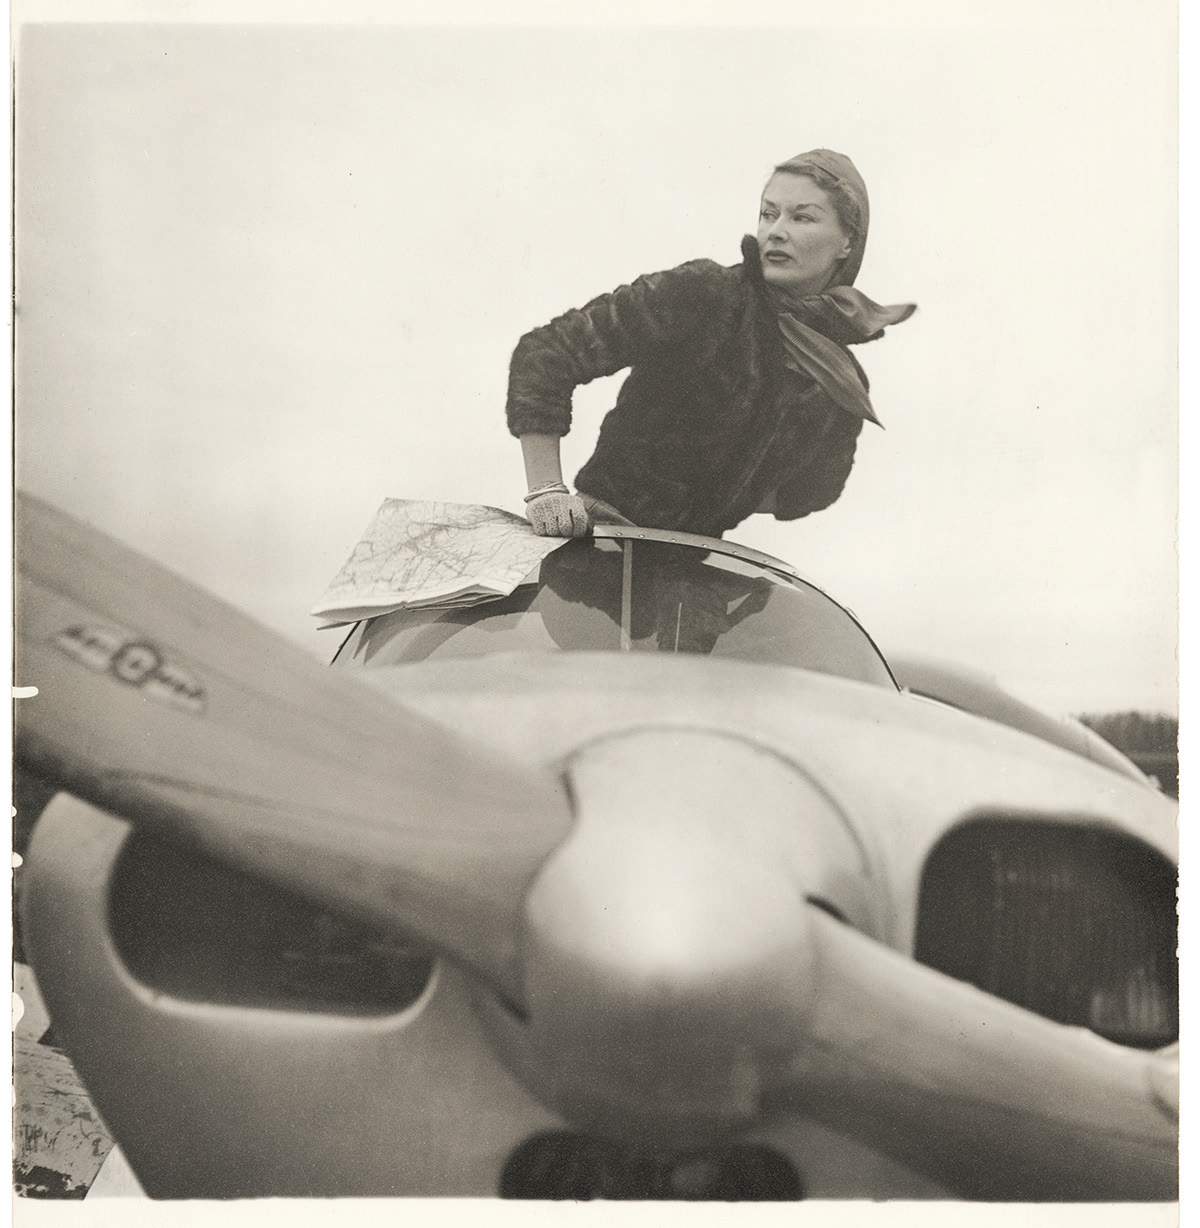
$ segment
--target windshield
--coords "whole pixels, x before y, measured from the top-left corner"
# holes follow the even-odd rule
[[[849,614],[819,590],[739,558],[668,542],[621,537],[572,540],[550,555],[507,597],[459,609],[399,611],[359,625],[339,654],[339,663],[379,668],[438,658],[461,658],[503,653],[550,653],[564,651],[658,652],[698,654],[791,666],[892,687],[892,676],[870,639]]]

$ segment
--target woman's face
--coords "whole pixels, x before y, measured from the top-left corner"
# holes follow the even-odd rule
[[[852,243],[843,230],[835,208],[827,192],[806,176],[778,172],[767,184],[762,197],[757,235],[764,277],[768,284],[796,297],[818,294],[825,289],[839,265],[851,252]]]

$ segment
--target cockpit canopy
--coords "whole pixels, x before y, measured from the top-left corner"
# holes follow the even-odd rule
[[[777,561],[741,547],[700,538],[604,526],[593,537],[569,541],[552,553],[508,596],[462,608],[397,611],[358,625],[339,654],[339,663],[380,668],[439,658],[462,658],[504,653],[532,654],[571,651],[688,653],[794,667],[894,689],[896,684],[883,657],[863,629],[845,609]]]

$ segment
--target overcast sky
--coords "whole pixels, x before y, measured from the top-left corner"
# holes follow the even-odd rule
[[[791,5],[792,22],[733,29],[708,23],[704,4],[687,25],[428,27],[370,21],[350,3],[342,25],[223,25],[239,8],[194,2],[185,23],[21,24],[21,19],[103,14],[67,2],[16,6],[17,482],[172,566],[317,652],[335,646],[307,614],[385,496],[521,506],[524,472],[502,418],[508,357],[522,332],[637,275],[702,256],[733,264],[772,164],[817,145],[849,153],[870,187],[873,225],[858,286],[879,302],[917,301],[917,316],[859,351],[885,431],[867,426],[846,492],[832,509],[787,525],[757,515],[728,536],[786,559],[854,609],[883,647],[930,650],[982,668],[1049,711],[1177,710],[1174,7],[1165,0],[855,8],[854,25],[808,24],[817,7]],[[581,390],[565,454],[570,475],[588,456],[620,377]],[[149,2],[123,12],[157,20],[175,7]]]

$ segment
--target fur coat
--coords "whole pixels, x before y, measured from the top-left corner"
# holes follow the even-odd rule
[[[641,526],[718,536],[733,528],[774,495],[774,515],[789,521],[828,507],[841,495],[852,466],[862,419],[837,407],[816,381],[786,365],[776,308],[767,296],[756,239],[748,235],[742,244],[743,262],[730,267],[703,259],[641,277],[523,336],[510,364],[507,415],[510,432],[566,435],[571,425],[573,388],[631,367],[613,408],[603,420],[595,452],[576,476],[576,488],[604,501]],[[842,344],[836,330],[815,319],[812,326]]]

